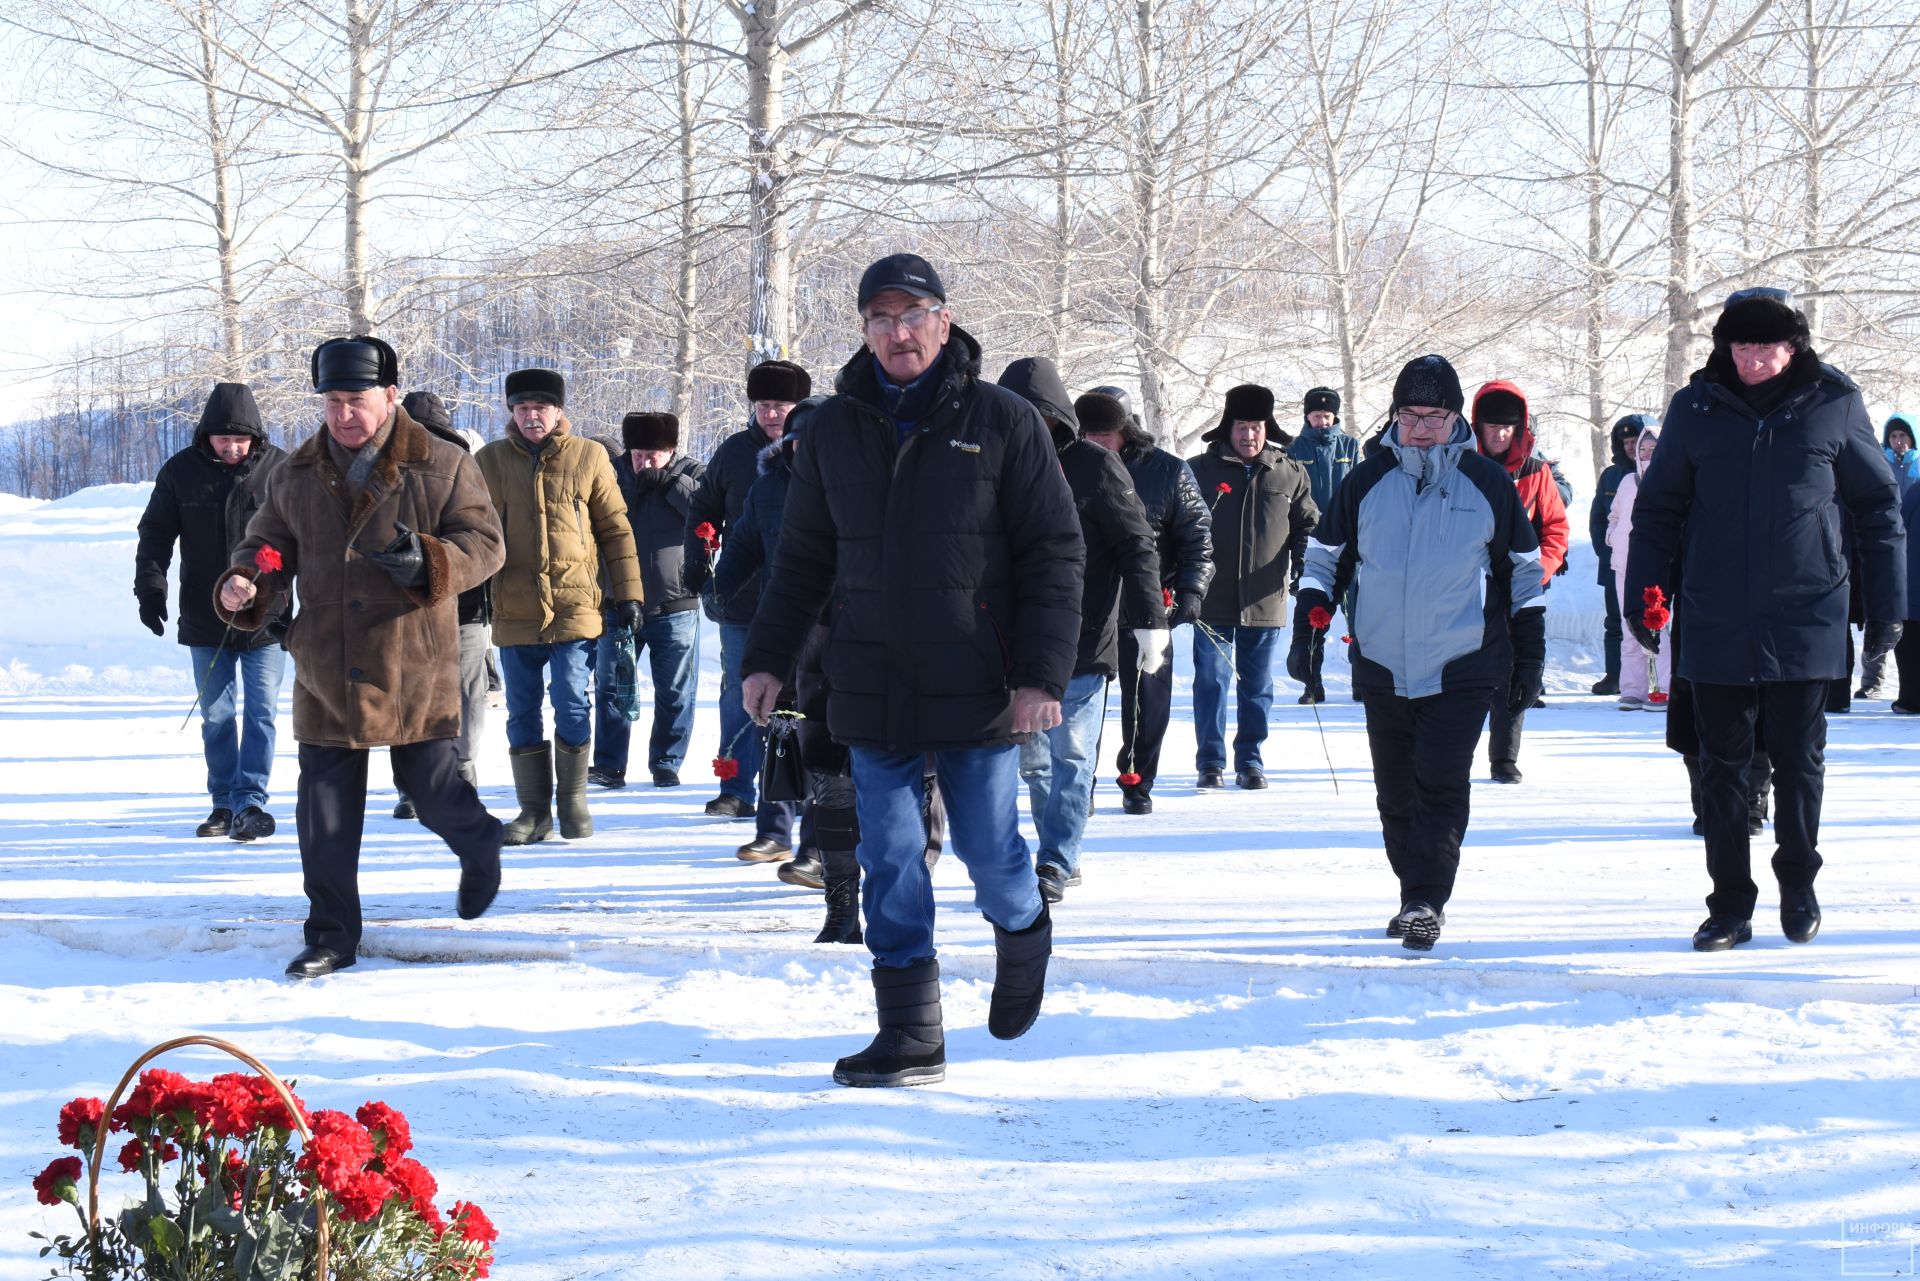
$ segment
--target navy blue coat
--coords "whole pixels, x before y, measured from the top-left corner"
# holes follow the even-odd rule
[[[1670,403],[1658,446],[1641,482],[1634,508],[1625,597],[1633,608],[1649,585],[1671,587],[1677,557],[1681,582],[1674,623],[1686,633],[1677,653],[1677,674],[1695,682],[1730,685],[1838,679],[1846,677],[1850,575],[1842,531],[1851,515],[1867,620],[1894,622],[1906,614],[1906,549],[1894,481],[1855,383],[1808,352],[1796,356],[1787,373],[1792,390],[1764,417],[1742,401],[1730,359],[1718,351]]]

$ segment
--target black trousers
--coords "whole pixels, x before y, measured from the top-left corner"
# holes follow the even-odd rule
[[[1920,707],[1920,620],[1907,619],[1894,653],[1899,688],[1895,700],[1902,709]]]
[[[1702,808],[1707,867],[1713,886],[1706,901],[1710,917],[1740,922],[1751,918],[1759,894],[1752,878],[1749,827],[1749,770],[1756,746],[1756,717],[1760,717],[1762,744],[1773,768],[1773,829],[1777,846],[1771,864],[1782,887],[1810,887],[1823,861],[1816,848],[1824,784],[1825,708],[1830,688],[1828,681],[1785,682],[1735,686],[1693,682],[1695,724],[1701,744]]]
[[[310,906],[305,929],[305,942],[354,956],[363,930],[357,875],[366,804],[368,750],[300,743],[296,818],[305,886]],[[396,784],[413,799],[421,823],[443,839],[461,861],[498,856],[502,843],[502,824],[485,809],[471,783],[460,775],[454,739],[441,739],[390,747],[389,753]]]
[[[1121,687],[1122,734],[1116,762],[1117,774],[1131,770],[1141,776],[1140,790],[1149,791],[1157,775],[1162,745],[1169,725],[1173,688],[1173,664],[1170,657],[1154,675],[1144,675],[1138,671],[1140,653],[1131,629],[1119,629],[1119,674],[1116,681]]]
[[[1504,683],[1487,694],[1489,753],[1490,766],[1497,772],[1503,767],[1515,768],[1521,745],[1527,708],[1509,711],[1510,687]]]
[[[1621,675],[1623,623],[1618,592],[1614,581],[1610,576],[1602,585],[1606,611],[1603,635],[1606,677],[1617,686]],[[1603,549],[1600,554],[1603,558],[1609,554]]]
[[[1400,903],[1423,902],[1437,909],[1445,906],[1453,890],[1470,810],[1470,772],[1487,711],[1488,697],[1484,690],[1468,690],[1410,699],[1388,694],[1366,694],[1363,699],[1386,854],[1400,884]]]

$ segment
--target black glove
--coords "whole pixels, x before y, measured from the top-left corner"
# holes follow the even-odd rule
[[[1306,686],[1318,681],[1324,654],[1325,630],[1313,628],[1308,620],[1314,609],[1329,609],[1330,601],[1325,594],[1315,589],[1310,589],[1297,595],[1292,638],[1287,658],[1287,672],[1292,679]]]
[[[1204,593],[1185,591],[1179,591],[1175,595],[1173,608],[1169,615],[1169,628],[1194,623],[1199,620],[1204,599]]]
[[[397,585],[403,587],[417,587],[425,584],[427,573],[424,558],[418,535],[402,523],[395,522],[396,538],[379,552],[366,553],[367,558],[384,570]]]
[[[157,636],[164,636],[164,624],[168,618],[165,595],[161,593],[143,593],[138,597],[140,621]]]
[[[1893,651],[1903,635],[1903,623],[1898,621],[1868,622],[1865,626],[1863,642],[1864,664],[1869,666],[1883,662]]]
[[[1649,629],[1638,612],[1625,614],[1624,621],[1629,632],[1642,649],[1650,653],[1657,653],[1660,647],[1659,634]]]
[[[1511,673],[1509,691],[1508,710],[1510,715],[1517,715],[1531,708],[1539,698],[1543,689],[1543,666],[1536,662],[1517,662]]]
[[[618,621],[617,625],[628,632],[637,633],[641,626],[642,614],[642,602],[635,600],[621,600],[614,605],[614,613]]]

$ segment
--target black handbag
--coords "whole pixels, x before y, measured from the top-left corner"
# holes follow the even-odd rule
[[[768,802],[804,802],[811,797],[805,766],[802,759],[796,715],[775,713],[767,726],[759,790],[760,798]]]

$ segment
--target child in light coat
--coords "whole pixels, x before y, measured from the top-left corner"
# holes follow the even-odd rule
[[[1622,478],[1612,503],[1608,519],[1607,540],[1615,575],[1614,591],[1624,592],[1629,542],[1632,528],[1632,512],[1639,484],[1660,437],[1657,424],[1644,427],[1629,448],[1636,469]],[[1664,703],[1650,702],[1650,658],[1659,690],[1668,690],[1671,676],[1671,639],[1665,637],[1657,654],[1649,656],[1629,632],[1623,635],[1619,706],[1623,710],[1664,711]],[[1619,601],[1623,615],[1640,612],[1642,602],[1627,602],[1624,597]]]

